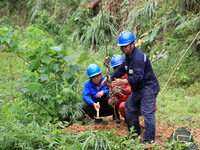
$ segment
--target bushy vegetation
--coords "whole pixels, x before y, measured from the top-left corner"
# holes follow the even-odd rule
[[[186,0],[173,1],[163,0],[132,1],[122,0],[117,2],[113,0],[103,0],[95,10],[90,10],[86,8],[90,1],[86,0],[81,1],[77,0],[28,0],[6,1],[4,0],[0,2],[0,60],[0,81],[1,85],[0,92],[0,149],[70,149],[73,147],[75,149],[141,149],[144,147],[136,140],[113,136],[115,131],[107,132],[103,132],[89,131],[75,136],[62,134],[62,129],[68,125],[83,119],[85,116],[81,109],[83,84],[87,80],[86,69],[90,63],[96,63],[101,67],[104,72],[103,60],[107,54],[110,56],[117,53],[122,54],[119,48],[115,47],[118,36],[123,30],[131,30],[135,35],[137,39],[136,44],[140,49],[146,53],[151,60],[153,67],[162,89],[175,67],[194,38],[200,30],[200,6],[197,0],[188,1]],[[199,107],[200,62],[200,37],[199,35],[179,66],[164,92],[159,94],[157,99],[158,109],[156,115],[159,124],[182,125],[186,124],[191,127],[199,127]],[[154,149],[159,149],[159,147],[154,147]]]

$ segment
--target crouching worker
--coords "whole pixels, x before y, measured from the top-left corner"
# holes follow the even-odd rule
[[[101,82],[105,79],[101,74],[101,70],[99,66],[95,64],[90,64],[87,69],[87,74],[90,79],[85,82],[83,92],[83,99],[85,102],[82,106],[83,111],[93,120],[97,113],[97,109],[99,108],[99,117],[113,115],[114,111],[112,107],[109,105],[108,104],[109,89],[106,89],[106,85],[101,85]],[[95,122],[91,124],[97,124],[103,121],[102,119],[95,119]],[[99,102],[99,105],[96,103]]]

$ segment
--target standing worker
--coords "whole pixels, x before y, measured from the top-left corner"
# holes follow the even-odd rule
[[[125,103],[128,98],[130,95],[132,93],[130,84],[124,84],[119,87],[125,90],[120,90],[121,94],[120,94],[116,92],[115,97],[117,108],[119,111],[121,115],[121,116],[125,118],[124,122],[126,122],[125,107]],[[115,54],[111,59],[111,63],[110,67],[112,67],[114,71],[122,64],[124,60],[123,56],[119,55],[120,54]],[[129,77],[128,76],[126,73],[125,75],[121,77],[121,79],[125,79]],[[108,104],[111,105],[112,105],[112,101],[113,100],[109,99]],[[155,106],[154,110],[156,113],[157,106],[155,101]],[[141,115],[141,110],[138,111],[139,115],[140,117]],[[110,91],[112,90],[111,88]],[[118,89],[117,90],[118,92]]]
[[[136,39],[134,35],[129,31],[125,31],[120,34],[118,44],[121,48],[122,51],[125,55],[125,60],[111,75],[114,81],[112,82],[114,86],[119,86],[125,84],[131,84],[132,93],[127,100],[125,104],[125,110],[127,123],[129,131],[132,126],[134,126],[135,133],[139,135],[141,134],[141,131],[139,123],[139,119],[138,110],[141,109],[141,112],[144,119],[145,125],[145,131],[143,135],[143,142],[148,143],[155,142],[155,112],[154,110],[156,97],[160,90],[158,81],[155,75],[150,61],[146,55],[139,49],[135,46],[134,42]],[[127,73],[128,77],[127,79],[119,79]]]
[[[92,118],[93,120],[96,115],[97,109],[100,109],[99,115],[102,116],[106,116],[113,115],[114,114],[114,110],[109,104],[108,106],[108,101],[109,89],[106,89],[106,85],[101,85],[101,82],[105,79],[101,74],[101,70],[99,66],[95,64],[90,64],[87,68],[87,74],[90,79],[85,82],[83,92],[83,99],[85,102],[82,107],[83,111],[91,118]],[[103,121],[101,120],[103,119],[95,119],[95,122],[92,124],[97,124]],[[96,103],[99,102],[100,104]]]

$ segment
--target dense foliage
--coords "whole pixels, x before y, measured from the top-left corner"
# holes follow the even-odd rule
[[[65,126],[83,119],[84,115],[81,109],[82,97],[81,97],[83,85],[87,78],[85,70],[90,63],[96,63],[100,66],[104,73],[103,60],[107,54],[110,56],[117,53],[123,54],[119,48],[115,47],[118,36],[123,30],[131,30],[137,38],[136,44],[140,49],[146,53],[151,60],[155,73],[159,80],[162,89],[164,85],[180,59],[196,35],[200,30],[200,5],[198,0],[145,0],[132,1],[124,0],[103,0],[96,9],[92,10],[87,9],[87,5],[92,1],[86,0],[19,0],[15,1],[11,0],[7,1],[4,0],[0,2],[0,48],[1,56],[0,81],[1,85],[0,104],[0,149],[71,149],[72,146],[76,149],[143,149],[142,145],[136,140],[126,140],[122,138],[112,136],[114,131],[107,133],[95,132],[91,131],[77,136],[64,135],[60,132]],[[200,36],[198,36],[181,63],[171,80],[164,94],[160,94],[157,99],[159,111],[156,113],[159,123],[178,124],[185,124],[198,127],[200,123],[198,119],[198,114],[200,106],[199,100],[200,69]],[[172,103],[175,107],[170,107]]]

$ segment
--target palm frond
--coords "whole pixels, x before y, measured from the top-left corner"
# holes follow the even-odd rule
[[[128,26],[126,27],[130,30],[137,28],[140,28],[140,31],[141,33],[144,28],[145,30],[145,25],[147,25],[143,23],[145,22],[149,22],[153,17],[156,11],[157,7],[157,4],[156,6],[153,0],[151,0],[146,4],[145,5],[145,6],[139,9],[137,8],[135,8],[129,13],[126,23]],[[137,35],[135,32],[136,36],[137,36],[138,32]]]

